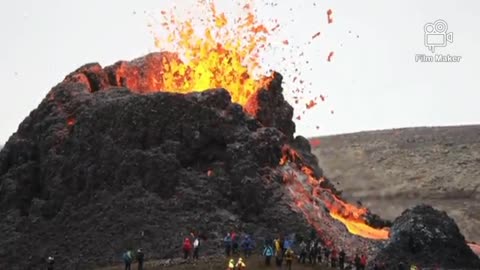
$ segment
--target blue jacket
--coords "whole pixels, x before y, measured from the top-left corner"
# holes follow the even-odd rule
[[[226,236],[224,239],[224,245],[227,246],[231,246],[232,244],[232,240],[230,236]]]
[[[242,242],[241,245],[242,249],[247,250],[252,250],[254,248],[254,244],[252,239],[251,238],[247,236]]]
[[[125,263],[131,263],[133,259],[132,256],[132,255],[130,251],[126,252],[123,255],[123,259]]]
[[[293,241],[288,239],[287,238],[284,242],[284,246],[283,247],[284,249],[288,249],[292,247]]]
[[[267,246],[264,248],[263,255],[269,257],[273,256],[273,248],[271,246]]]

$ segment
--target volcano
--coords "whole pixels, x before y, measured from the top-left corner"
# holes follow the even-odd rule
[[[129,62],[122,61],[104,68],[95,63],[85,65],[67,76],[64,81],[53,88],[39,106],[21,123],[17,132],[13,134],[0,153],[0,266],[11,269],[37,269],[46,256],[53,255],[61,269],[89,268],[117,263],[124,248],[142,247],[152,252],[150,258],[172,258],[180,252],[182,238],[194,231],[206,239],[203,249],[206,254],[218,254],[218,245],[226,232],[232,229],[251,233],[260,239],[278,234],[307,232],[313,228],[325,244],[355,252],[359,250],[384,261],[388,254],[404,247],[395,243],[404,241],[405,232],[420,236],[436,228],[431,219],[416,219],[419,224],[428,223],[429,230],[410,230],[404,218],[393,224],[396,233],[391,236],[388,222],[371,213],[365,208],[346,202],[321,170],[307,140],[300,136],[294,136],[293,110],[283,97],[282,76],[276,73],[257,81],[257,86],[243,103],[232,102],[230,91],[221,88],[183,94],[160,91],[166,66],[177,55],[169,53],[154,53]],[[458,266],[478,267],[479,260],[468,247],[452,220],[440,229],[451,237],[447,239],[456,253]],[[443,262],[440,258],[445,253],[433,253],[423,264]],[[413,262],[416,257],[406,252],[401,259]],[[435,240],[423,244],[429,247]]]

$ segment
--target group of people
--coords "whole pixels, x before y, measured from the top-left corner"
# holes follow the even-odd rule
[[[347,261],[346,252],[342,249],[338,250],[335,246],[330,247],[323,245],[319,239],[312,240],[308,243],[302,240],[299,246],[300,251],[299,258],[299,262],[304,264],[308,261],[309,264],[321,263],[326,264],[334,268],[346,269],[347,264],[353,265],[355,269],[359,269],[364,270],[367,264],[367,256],[364,254],[360,255],[356,254],[352,262]]]
[[[200,238],[192,233],[190,239],[190,237],[186,237],[183,242],[183,246],[182,248],[184,256],[184,259],[187,259],[191,257],[194,259],[198,259],[199,258]],[[191,238],[193,238],[193,244],[191,239]],[[193,251],[193,256],[191,256],[192,254],[192,249]]]
[[[223,242],[224,247],[225,251],[225,255],[228,257],[232,255],[238,255],[241,248],[245,257],[247,257],[251,256],[252,252],[255,248],[255,243],[250,235],[247,234],[242,237],[241,237],[234,231],[230,232],[224,237]]]
[[[266,266],[270,266],[272,257],[275,257],[275,263],[277,267],[282,267],[284,259],[288,270],[292,270],[291,269],[295,255],[295,253],[293,250],[293,240],[287,238],[283,241],[278,237],[273,240],[269,239],[266,239],[262,254],[265,258],[265,262]]]
[[[141,248],[140,249],[139,248],[135,254],[134,255],[132,251],[128,250],[123,254],[122,258],[124,262],[125,266],[125,270],[131,270],[131,266],[134,261],[136,261],[138,264],[138,270],[143,270],[144,260],[144,254]]]
[[[324,244],[320,239],[313,237],[309,241],[301,240],[299,244],[295,244],[295,236],[287,237],[281,237],[279,236],[273,239],[267,237],[264,242],[262,254],[265,260],[265,265],[270,266],[273,257],[276,265],[280,270],[285,261],[286,269],[291,270],[295,259],[301,264],[320,264],[327,265],[333,268],[346,269],[365,270],[367,266],[367,256],[364,254],[354,254],[356,256],[347,258],[346,252],[342,249],[338,249],[332,244],[328,245]],[[227,270],[245,270],[247,266],[245,261],[240,256],[236,262],[232,257],[237,256],[242,252],[245,258],[251,256],[257,245],[251,235],[245,234],[241,236],[234,232],[229,232],[223,239],[223,243],[225,254],[228,260]],[[184,237],[182,248],[184,259],[199,259],[200,248],[202,239],[191,232],[190,236]],[[125,270],[131,270],[131,266],[134,262],[138,262],[138,270],[143,270],[145,255],[140,247],[135,253],[130,250],[124,252],[122,258],[125,265]],[[54,261],[54,257],[48,257],[47,262],[47,270],[53,270]],[[385,266],[374,263],[373,270],[385,270]],[[402,263],[397,269],[402,270],[407,269]],[[416,266],[412,266],[409,270],[417,270]]]

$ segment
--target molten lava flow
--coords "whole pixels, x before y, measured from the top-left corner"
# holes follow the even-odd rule
[[[336,195],[328,188],[322,186],[323,178],[318,179],[311,168],[304,163],[300,155],[293,149],[286,145],[283,149],[283,155],[279,165],[284,166],[288,164],[296,166],[302,173],[302,175],[295,175],[291,171],[285,174],[284,179],[295,202],[295,207],[301,211],[306,216],[308,221],[316,228],[322,228],[318,223],[323,222],[321,219],[321,212],[326,208],[331,217],[345,224],[349,232],[353,234],[372,239],[388,239],[389,235],[389,228],[374,228],[368,225],[366,221],[366,216],[368,213],[368,209],[355,206],[344,201]]]
[[[162,11],[163,20],[162,27],[167,31],[167,36],[163,38],[157,35],[155,39],[155,46],[162,50],[169,46],[174,46],[170,50],[177,52],[181,59],[173,57],[164,61],[161,82],[155,81],[155,85],[163,91],[184,93],[195,91],[201,91],[212,88],[225,88],[230,92],[233,101],[243,105],[247,102],[249,97],[261,86],[258,79],[262,73],[260,69],[260,59],[259,54],[267,45],[267,37],[270,32],[265,25],[258,22],[250,4],[246,4],[243,8],[243,14],[235,20],[231,20],[223,13],[218,12],[213,2],[208,5],[205,1],[199,0],[200,8],[208,7],[204,28],[198,33],[199,25],[194,25],[192,18],[182,22],[176,18],[172,12]]]
[[[480,245],[475,243],[468,243],[469,247],[471,248],[474,253],[480,257]]]

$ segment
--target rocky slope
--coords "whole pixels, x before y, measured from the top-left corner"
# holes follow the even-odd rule
[[[311,228],[307,221],[314,225],[324,241],[339,248],[374,253],[386,242],[363,238],[349,233],[343,224],[353,220],[360,230],[377,231],[364,223],[381,225],[386,223],[365,209],[360,209],[343,201],[331,182],[324,175],[305,137],[294,137],[293,109],[283,98],[280,74],[275,73],[260,84],[259,88],[243,106],[231,102],[231,95],[224,89],[213,89],[199,93],[177,94],[154,91],[162,88],[164,67],[176,54],[156,53],[128,62],[122,61],[104,68],[97,64],[88,64],[68,75],[65,80],[52,89],[44,100],[20,125],[0,153],[0,267],[11,269],[38,269],[48,255],[56,256],[56,266],[62,269],[91,268],[102,265],[110,265],[120,261],[120,255],[125,249],[142,247],[149,252],[149,258],[171,258],[179,255],[183,238],[194,231],[206,240],[202,248],[205,254],[218,254],[222,237],[226,231],[234,230],[253,233],[260,242],[263,237],[279,233],[309,232]],[[401,230],[423,239],[438,228],[425,223],[427,229],[419,233],[402,225],[399,217]],[[472,262],[471,252],[459,252],[459,262]],[[451,234],[457,246],[466,247],[461,234]],[[447,233],[453,232],[456,226],[446,226]]]
[[[232,102],[230,95],[225,89],[214,89],[199,93],[182,94],[162,93],[149,93],[150,81],[160,81],[165,57],[175,57],[170,54],[157,53],[129,62],[119,62],[104,69],[97,64],[87,64],[66,77],[64,81],[52,89],[45,99],[21,124],[18,130],[9,140],[0,155],[0,266],[12,269],[37,269],[48,255],[54,255],[59,268],[85,267],[90,268],[102,264],[108,265],[120,261],[123,249],[142,247],[150,252],[152,258],[167,258],[179,256],[182,239],[192,231],[202,235],[206,240],[203,250],[208,254],[221,252],[219,245],[225,233],[233,229],[250,233],[262,237],[276,233],[288,233],[310,230],[303,213],[293,210],[291,200],[283,187],[283,172],[278,169],[284,144],[291,142],[293,147],[308,160],[314,160],[310,167],[320,178],[322,173],[304,138],[294,138],[293,108],[283,99],[280,74],[274,74],[269,83],[257,92],[244,107]],[[338,230],[345,238],[354,237],[341,225]]]

